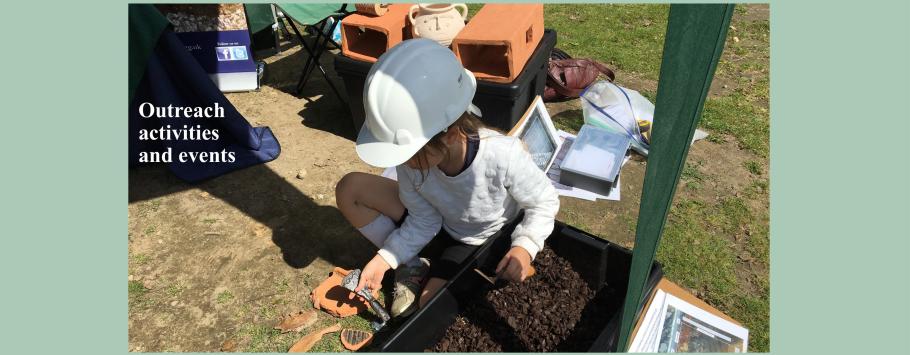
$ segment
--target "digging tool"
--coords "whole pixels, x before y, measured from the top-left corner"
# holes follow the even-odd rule
[[[316,332],[307,335],[298,340],[287,352],[307,352],[326,334],[341,331],[341,325],[337,323],[336,324],[325,328]]]
[[[490,283],[490,284],[495,286],[499,280],[502,272],[496,274],[493,276],[489,276],[479,269],[475,268],[474,271],[484,279]],[[535,267],[531,266],[527,277],[530,277],[536,274]]]
[[[365,288],[358,292],[354,291],[358,285],[361,273],[361,269],[354,269],[347,275],[343,279],[341,283],[343,287],[353,292],[367,300],[372,308],[380,318],[382,322],[374,322],[372,326],[374,330],[378,330],[384,326],[391,317],[378,301],[371,294],[369,289]]]

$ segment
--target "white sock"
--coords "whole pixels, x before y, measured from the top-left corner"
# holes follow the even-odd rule
[[[395,224],[390,217],[381,214],[368,224],[358,229],[362,234],[378,248],[382,248],[387,238],[396,228]]]
[[[381,214],[368,224],[358,229],[362,235],[374,244],[378,248],[382,248],[389,235],[397,228],[391,218],[385,215]],[[415,256],[414,258],[404,263],[399,264],[409,267],[416,267],[421,266],[421,262],[419,258]]]

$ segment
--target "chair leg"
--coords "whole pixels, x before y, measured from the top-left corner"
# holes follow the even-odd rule
[[[329,29],[329,34],[325,34],[323,30],[326,19],[312,25],[316,30],[316,38],[312,48],[306,43],[298,28],[290,18],[286,18],[291,28],[297,36],[302,48],[309,55],[304,64],[304,68],[302,73],[295,88],[296,96],[300,96],[305,85],[314,69],[318,68],[334,93],[342,103],[346,103],[339,91],[328,75],[323,66],[319,64],[319,59],[327,48],[330,42],[336,45],[331,39],[331,34],[336,26],[340,25],[340,19],[333,22]]]
[[[347,104],[346,100],[343,98],[339,91],[331,80],[322,66],[319,66],[319,68],[328,84],[329,84],[331,89],[332,89],[336,96],[342,104]]]
[[[322,32],[319,28],[324,27],[325,19],[314,25],[317,33],[313,48],[305,47],[310,54],[310,58],[304,68],[304,78],[301,87],[298,88],[298,92],[302,91],[302,87],[309,79],[313,70],[317,67],[324,71],[319,63],[319,59],[326,49],[330,37]],[[329,29],[333,29],[335,24]],[[321,23],[323,26],[319,26]]]
[[[301,75],[295,88],[296,95],[299,96],[303,86],[305,83],[305,81],[307,70],[306,68],[309,66],[309,62],[312,58],[312,52],[306,44],[304,39],[297,27],[290,18],[286,18],[289,25],[294,32],[298,39],[301,45],[310,55],[310,56],[305,64],[303,73]]]

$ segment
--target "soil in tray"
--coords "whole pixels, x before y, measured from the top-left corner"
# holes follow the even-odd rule
[[[609,288],[604,288],[596,294],[572,267],[568,261],[555,254],[550,248],[544,248],[533,262],[538,274],[521,283],[510,283],[503,287],[489,289],[462,303],[468,305],[462,313],[458,315],[441,340],[434,346],[425,350],[441,352],[500,352],[587,351],[604,326],[615,307],[608,306],[612,295]]]

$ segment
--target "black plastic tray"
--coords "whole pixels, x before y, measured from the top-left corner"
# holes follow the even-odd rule
[[[632,256],[629,250],[603,240],[570,226],[557,222],[554,233],[546,240],[554,252],[569,261],[573,267],[598,294],[598,299],[604,291],[610,315],[596,338],[580,340],[591,344],[588,351],[603,352],[616,351],[621,310],[627,286]],[[463,307],[459,300],[470,299],[469,294],[484,288],[483,280],[475,275],[473,268],[488,268],[492,265],[480,265],[479,260],[486,260],[487,264],[498,262],[498,257],[487,258],[492,243],[488,241],[460,270],[454,278],[421,309],[403,322],[394,322],[375,335],[370,351],[397,352],[420,352],[432,346],[440,340]],[[655,263],[651,271],[645,295],[649,294],[661,278],[663,274],[660,264]],[[639,300],[639,314],[643,305],[643,300]],[[499,238],[511,238],[508,234]]]
[[[473,102],[483,113],[482,120],[488,125],[507,132],[514,126],[537,95],[542,95],[546,84],[549,56],[557,41],[557,35],[554,30],[546,29],[542,38],[536,49],[517,78],[511,83],[497,83],[479,80],[477,89]],[[373,63],[356,60],[340,54],[334,57],[334,70],[343,80],[348,99],[355,136],[364,122],[363,89],[366,77]]]

